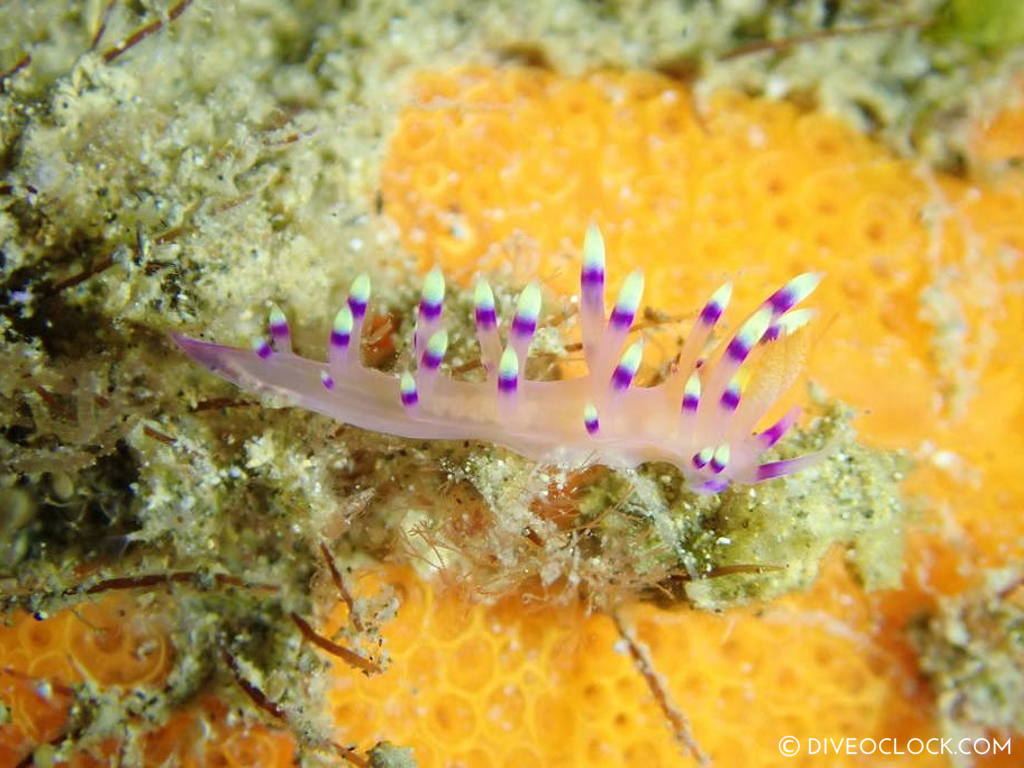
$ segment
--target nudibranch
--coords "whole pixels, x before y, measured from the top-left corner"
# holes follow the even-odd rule
[[[778,362],[757,367],[758,376],[744,386],[746,362],[756,347],[771,348],[792,335],[810,319],[810,310],[793,310],[818,286],[819,274],[801,274],[770,295],[739,327],[727,344],[713,345],[712,334],[730,299],[730,283],[715,291],[697,317],[668,376],[655,386],[637,386],[634,380],[643,357],[643,340],[628,341],[641,301],[644,279],[639,269],[626,277],[609,316],[605,306],[605,247],[600,231],[592,225],[584,238],[579,311],[586,374],[573,378],[549,381],[528,380],[523,374],[541,310],[541,286],[531,282],[520,294],[503,342],[494,295],[486,280],[476,282],[474,297],[475,326],[485,377],[483,381],[457,381],[440,371],[450,341],[443,321],[444,279],[437,267],[425,276],[413,339],[416,365],[397,375],[369,368],[360,361],[360,341],[371,293],[368,276],[357,276],[332,326],[325,363],[294,354],[288,323],[279,308],[271,311],[268,338],[258,338],[249,349],[221,345],[175,334],[173,339],[190,357],[244,390],[273,395],[285,401],[365,429],[413,439],[476,440],[501,445],[532,460],[564,466],[601,464],[620,469],[658,460],[677,466],[694,492],[717,493],[734,484],[750,484],[795,472],[819,458],[817,454],[764,462],[761,456],[781,439],[799,415],[796,408],[762,431],[753,428],[796,376],[798,366]]]

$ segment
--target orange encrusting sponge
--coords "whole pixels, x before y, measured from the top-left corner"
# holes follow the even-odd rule
[[[0,627],[0,697],[11,712],[10,721],[0,726],[0,766],[17,764],[36,746],[61,737],[73,695],[72,686],[87,679],[101,686],[145,687],[162,684],[173,661],[173,650],[161,621],[150,612],[138,610],[130,597],[114,596],[92,603],[85,603],[41,621],[22,613],[11,627]]]
[[[1024,178],[1012,174],[984,187],[937,175],[888,153],[824,115],[733,94],[719,93],[698,115],[687,88],[658,75],[601,73],[577,80],[529,69],[469,69],[419,76],[390,145],[381,179],[385,210],[424,269],[435,263],[468,282],[475,271],[509,264],[522,280],[539,273],[558,293],[574,291],[579,242],[588,222],[598,221],[606,237],[613,282],[640,265],[648,272],[647,303],[671,314],[696,308],[723,279],[736,278],[737,306],[749,306],[797,271],[820,270],[827,276],[812,304],[821,310],[808,377],[862,411],[856,423],[866,442],[911,451],[919,458],[907,488],[943,514],[925,515],[912,535],[904,589],[867,595],[850,578],[837,551],[812,591],[774,602],[762,613],[744,609],[717,616],[636,606],[626,610],[674,699],[692,718],[694,735],[719,765],[856,765],[872,758],[842,755],[784,758],[776,748],[780,737],[931,736],[938,733],[927,688],[917,673],[902,627],[938,594],[960,591],[984,570],[1024,556],[1023,487],[1014,458],[1024,454],[1024,403],[1019,385],[1024,303],[1019,289],[1024,249]],[[424,765],[687,765],[643,681],[623,653],[610,620],[571,609],[539,608],[511,597],[497,608],[468,608],[457,595],[432,590],[409,574],[395,577],[412,597],[391,630],[392,672],[368,681],[342,669],[332,703],[343,739],[367,747],[379,736],[413,745]],[[944,756],[887,757],[887,765],[945,765]]]
[[[129,595],[112,595],[91,603],[84,603],[40,621],[27,614],[18,615],[12,627],[0,627],[0,697],[11,712],[10,721],[0,726],[0,768],[18,765],[36,746],[61,739],[74,693],[71,686],[88,680],[102,688],[120,688],[127,697],[137,690],[158,689],[166,679],[175,658],[159,601],[144,608]],[[256,723],[231,721],[226,704],[211,697],[206,697],[173,715],[167,724],[144,737],[143,750],[147,766],[175,765],[184,768],[214,765],[235,768],[291,764],[295,741],[289,735]],[[116,739],[110,739],[75,754],[70,765],[77,768],[109,765],[121,749]]]
[[[808,378],[862,411],[856,423],[866,442],[911,450],[919,460],[906,486],[930,511],[914,523],[903,589],[869,594],[853,582],[835,551],[811,591],[722,616],[627,605],[622,614],[650,653],[672,699],[690,716],[695,737],[719,766],[867,765],[874,756],[781,756],[780,738],[925,737],[939,735],[929,691],[918,674],[903,629],[909,617],[975,582],[983,571],[1024,557],[1024,489],[1016,462],[1024,452],[1024,396],[1019,383],[1024,354],[1024,178],[1011,172],[983,186],[939,176],[887,152],[821,114],[722,92],[697,113],[686,87],[658,75],[631,73],[569,78],[531,69],[470,69],[418,76],[387,152],[381,183],[386,212],[424,268],[436,262],[457,277],[510,264],[518,278],[540,275],[557,292],[575,292],[579,243],[588,222],[598,221],[607,240],[611,290],[637,264],[647,270],[647,304],[673,314],[695,308],[725,279],[736,278],[734,305],[748,308],[800,270],[827,273],[812,303],[820,309]],[[514,595],[483,608],[405,568],[364,574],[364,591],[388,581],[404,595],[399,615],[383,632],[394,663],[386,674],[369,679],[338,663],[329,700],[339,742],[366,750],[381,738],[414,747],[420,766],[689,766],[609,618]],[[944,766],[945,756],[887,756],[886,766]],[[60,731],[53,718],[38,727],[39,740]]]

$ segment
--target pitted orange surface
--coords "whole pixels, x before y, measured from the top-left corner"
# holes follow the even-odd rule
[[[599,222],[607,240],[612,288],[637,264],[648,272],[647,303],[671,313],[696,308],[725,277],[736,277],[736,304],[749,306],[797,271],[815,269],[828,275],[812,303],[821,309],[808,377],[861,410],[857,426],[871,444],[911,449],[920,461],[907,486],[928,508],[912,538],[904,590],[867,595],[848,577],[836,552],[813,591],[776,602],[763,613],[742,609],[720,617],[635,606],[627,610],[675,701],[691,716],[696,737],[719,765],[862,765],[865,757],[781,757],[777,748],[780,737],[928,736],[937,734],[926,688],[917,675],[901,628],[936,595],[962,589],[986,567],[1013,562],[1024,554],[1023,488],[1012,457],[1024,455],[1024,415],[1019,384],[1024,307],[1019,288],[1024,237],[1024,182],[1008,174],[982,188],[936,175],[892,156],[823,115],[725,93],[698,111],[685,87],[651,74],[604,74],[573,80],[534,70],[465,70],[419,77],[413,85],[416,106],[405,110],[387,156],[382,185],[386,209],[424,268],[435,262],[466,279],[477,269],[511,262],[524,279],[537,270],[558,292],[574,291],[579,239],[589,221]],[[365,682],[343,671],[335,702],[345,738],[364,745],[381,735],[416,746],[424,765],[518,765],[532,749],[531,765],[686,765],[652,697],[619,647],[610,619],[561,608],[532,612],[511,600],[498,608],[465,609],[456,597],[434,594],[406,578],[404,588],[433,605],[393,647],[396,674]],[[494,673],[460,690],[457,676],[476,658]],[[885,764],[943,765],[945,757],[903,755]],[[341,716],[373,709],[371,719]]]
[[[62,734],[72,695],[71,686],[88,680],[101,686],[122,686],[128,689],[162,684],[173,660],[173,650],[158,614],[138,608],[130,598],[113,596],[94,603],[86,603],[41,621],[26,614],[17,618],[13,626],[0,628],[0,698],[10,710],[11,720],[0,727],[0,765],[16,765],[35,745],[52,741]]]
[[[126,695],[161,687],[173,663],[173,652],[159,603],[141,604],[128,596],[116,595],[60,612],[42,621],[25,614],[17,618],[13,626],[0,628],[0,698],[11,713],[10,721],[0,726],[0,767],[17,766],[34,747],[59,739],[64,731],[75,685],[87,680],[103,688],[117,687]],[[143,751],[148,765],[249,767],[290,764],[295,745],[290,736],[256,723],[239,722],[229,717],[226,705],[209,697],[174,714],[166,725],[145,738]],[[76,753],[70,765],[76,768],[112,765],[121,751],[115,738]]]
[[[1017,464],[1024,451],[1024,402],[1020,382],[1024,295],[1020,290],[1024,247],[1024,179],[1008,174],[978,186],[932,174],[887,153],[823,115],[726,93],[697,109],[684,86],[647,74],[600,74],[575,80],[536,70],[480,70],[424,75],[413,82],[414,104],[402,113],[381,178],[386,211],[424,267],[436,262],[466,280],[477,270],[510,263],[524,280],[537,272],[558,292],[575,291],[575,254],[588,221],[600,222],[608,244],[611,288],[636,264],[648,271],[647,303],[671,314],[696,308],[724,278],[736,278],[735,306],[748,307],[796,272],[814,268],[827,274],[812,303],[820,309],[808,377],[862,411],[856,425],[868,443],[910,449],[919,461],[906,486],[924,510],[912,532],[904,588],[868,595],[853,582],[836,551],[823,566],[821,580],[807,593],[719,616],[638,605],[622,611],[650,652],[672,698],[691,717],[694,736],[719,766],[867,765],[871,757],[779,755],[779,738],[924,737],[938,735],[929,693],[917,673],[902,627],[938,595],[960,591],[984,570],[1024,556],[1024,489]],[[329,700],[339,742],[368,750],[379,738],[414,747],[420,766],[689,766],[608,617],[510,595],[494,607],[476,606],[404,569],[368,576],[398,585],[404,603],[384,634],[393,663],[385,675],[368,679],[338,664]],[[888,757],[884,765],[946,765],[944,756]],[[51,721],[40,720],[38,740],[60,731]]]
[[[294,741],[290,735],[259,723],[236,717],[222,701],[210,696],[203,696],[200,701],[174,714],[166,725],[147,736],[144,748],[146,764],[154,766],[174,765],[183,768],[201,768],[205,766],[216,766],[220,768],[250,768],[254,766],[284,766],[293,764]]]

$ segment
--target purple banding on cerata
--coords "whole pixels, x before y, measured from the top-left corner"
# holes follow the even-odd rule
[[[346,349],[350,342],[350,334],[332,330],[330,337],[330,342],[332,347],[339,349]]]
[[[498,380],[498,388],[501,393],[510,394],[516,392],[518,385],[518,377],[508,377],[499,375]]]
[[[614,370],[612,377],[612,386],[614,390],[619,391],[626,390],[631,384],[635,373],[625,367],[619,364]]]
[[[536,320],[533,320],[516,315],[513,320],[512,327],[512,333],[517,336],[522,337],[532,337],[536,330],[537,324]]]
[[[407,407],[412,407],[418,404],[419,400],[418,392],[415,390],[410,391],[402,391],[400,394],[402,404]]]
[[[760,433],[758,436],[765,449],[770,448],[776,444],[787,432],[796,421],[800,412],[799,408],[794,408],[769,428]]]
[[[726,354],[733,360],[741,364],[750,353],[751,348],[738,337],[732,340],[727,347]]]
[[[497,317],[495,307],[479,307],[475,309],[475,319],[478,327],[489,330],[495,328],[497,324]]]
[[[799,459],[789,459],[761,464],[757,469],[757,481],[776,478],[790,473],[800,464]]]
[[[360,300],[350,295],[347,302],[354,320],[359,320],[365,315],[367,308],[368,302]]]
[[[719,478],[714,479],[708,480],[697,487],[697,492],[708,493],[718,493],[725,490],[730,485],[730,480]]]
[[[685,394],[682,401],[682,410],[688,412],[696,412],[699,405],[699,397],[691,394]]]
[[[442,309],[442,303],[433,304],[424,300],[420,302],[419,309],[420,317],[427,321],[431,321],[435,320],[441,315]],[[352,314],[355,314],[354,309]]]
[[[723,407],[729,410],[736,410],[740,402],[740,393],[735,389],[731,388],[727,388],[723,393],[720,399],[720,402]]]
[[[797,298],[796,293],[787,287],[783,287],[771,295],[767,301],[776,315],[784,314],[796,304]]]
[[[443,359],[443,354],[440,355],[432,353],[428,346],[428,349],[423,354],[421,358],[422,364],[427,370],[434,370],[439,367]]]
[[[581,273],[581,286],[585,289],[590,289],[602,287],[604,283],[605,275],[604,270],[584,267]]]
[[[769,448],[775,445],[781,439],[788,429],[789,425],[785,420],[781,420],[768,429],[761,433],[760,437],[765,448]]]
[[[613,328],[619,330],[628,330],[632,323],[636,313],[619,310],[619,307],[615,307],[612,312],[609,321],[609,325]]]
[[[700,321],[706,325],[714,325],[719,319],[723,313],[724,309],[721,305],[716,302],[708,302],[703,309],[700,316]]]

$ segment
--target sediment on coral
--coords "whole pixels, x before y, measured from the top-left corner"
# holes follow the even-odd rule
[[[946,735],[959,738],[966,737],[976,738],[991,733],[1024,733],[1024,580],[1024,574],[1019,567],[990,572],[981,586],[965,594],[940,600],[933,613],[920,616],[909,628],[910,637],[918,653],[918,663],[934,688],[939,719]]]

